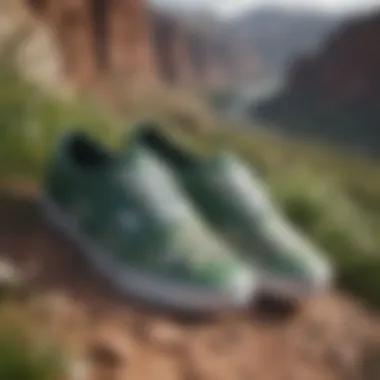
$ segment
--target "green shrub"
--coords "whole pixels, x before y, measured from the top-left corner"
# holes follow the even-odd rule
[[[19,327],[15,327],[8,328],[4,331],[0,332],[0,379],[19,380],[55,380],[63,370],[60,354],[57,349],[51,346],[41,339],[30,341],[23,331]]]
[[[108,142],[117,142],[117,135],[120,131],[117,119],[108,112],[101,106],[78,96],[73,99],[64,99],[58,95],[45,92],[35,84],[28,81],[19,74],[9,60],[0,51],[0,175],[7,176],[26,176],[34,179],[40,175],[48,153],[53,142],[65,129],[80,125],[91,133],[101,137]]]
[[[368,305],[378,308],[380,307],[380,257],[374,257],[372,258],[358,259],[347,266],[341,268],[339,275],[339,284],[342,288],[358,297]]]

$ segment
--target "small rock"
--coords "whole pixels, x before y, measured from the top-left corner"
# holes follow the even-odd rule
[[[114,350],[115,349],[105,345],[99,342],[92,345],[89,355],[91,360],[97,364],[108,367],[112,367],[120,365],[123,361],[119,353]]]
[[[69,368],[69,379],[76,380],[85,380],[88,378],[88,374],[89,370],[88,366],[85,362],[81,361],[75,361]]]
[[[121,339],[117,339],[117,337],[99,337],[90,345],[88,353],[88,357],[93,364],[98,365],[103,367],[112,368],[118,367],[126,364],[129,362],[131,351],[130,347],[127,342],[122,341]]]
[[[11,282],[11,283],[15,282],[19,282],[21,278],[19,272],[14,265],[7,261],[3,259],[0,259],[0,281],[3,282],[7,283]]]
[[[165,322],[153,322],[155,323],[148,324],[145,329],[145,336],[148,341],[164,349],[180,349],[184,340],[184,335],[183,331],[179,328],[175,326]]]
[[[14,265],[4,259],[0,259],[0,294],[1,296],[21,290],[24,284],[24,280],[21,274]]]

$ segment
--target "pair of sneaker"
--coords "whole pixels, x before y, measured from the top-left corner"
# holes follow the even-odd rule
[[[332,270],[329,261],[289,225],[267,196],[265,186],[250,169],[233,154],[222,152],[210,156],[195,154],[180,141],[150,123],[142,123],[134,128],[118,153],[110,153],[98,142],[81,132],[73,131],[62,137],[54,150],[46,174],[42,203],[47,217],[64,232],[77,241],[89,258],[120,290],[157,304],[192,311],[214,311],[226,308],[245,306],[252,302],[262,293],[274,294],[295,300],[326,290],[332,282]]]

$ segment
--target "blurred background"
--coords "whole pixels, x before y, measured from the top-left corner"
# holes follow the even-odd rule
[[[14,368],[23,368],[19,380],[52,380],[61,370],[49,367],[59,359],[43,356],[37,364],[24,349],[24,337],[8,328],[17,320],[29,336],[30,324],[48,326],[60,343],[70,340],[70,379],[221,379],[303,379],[351,379],[376,380],[380,378],[380,345],[374,338],[379,337],[380,267],[380,0],[176,0],[0,0],[0,237],[0,250],[4,266],[4,321],[0,327],[9,332],[0,339],[0,379],[16,379]],[[77,251],[42,226],[33,202],[53,143],[63,130],[78,124],[111,146],[115,146],[127,124],[144,117],[155,118],[164,128],[181,133],[197,148],[211,151],[224,146],[233,149],[258,169],[269,186],[273,199],[279,203],[291,221],[329,254],[338,271],[337,291],[314,303],[282,325],[260,322],[245,314],[206,324],[198,324],[120,301],[99,284],[83,263],[77,263]],[[42,272],[25,287],[26,275],[13,274],[42,262]],[[21,278],[24,286],[14,286],[14,280]]]

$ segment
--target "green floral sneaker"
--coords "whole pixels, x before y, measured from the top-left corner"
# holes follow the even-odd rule
[[[229,250],[225,243],[214,235],[177,185],[168,167],[136,141],[132,141],[123,154],[113,156],[83,134],[73,132],[64,136],[54,152],[45,180],[45,194],[42,201],[46,215],[57,226],[80,244],[92,262],[121,290],[160,305],[200,312],[247,305],[254,298],[257,287],[256,276],[253,269],[249,268],[233,254]]]
[[[169,163],[198,208],[205,216],[214,228],[242,252],[245,252],[245,260],[254,261],[260,265],[261,292],[294,300],[326,290],[332,282],[332,267],[326,258],[308,241],[292,228],[268,197],[264,184],[251,170],[234,155],[227,153],[222,153],[212,156],[202,156],[192,153],[170,135],[163,132],[156,125],[144,122],[134,127],[139,131],[139,141]]]

